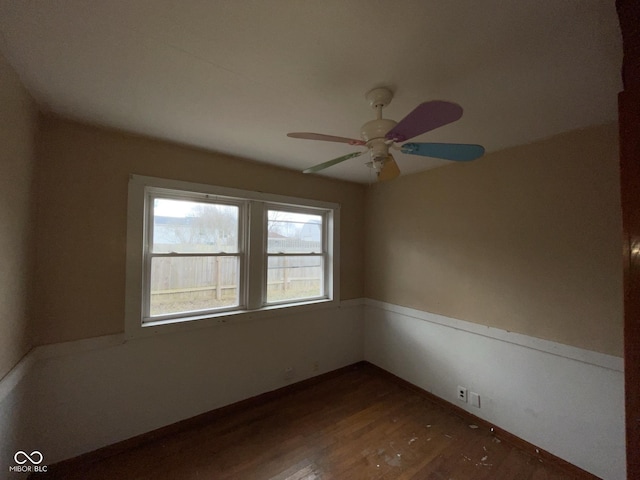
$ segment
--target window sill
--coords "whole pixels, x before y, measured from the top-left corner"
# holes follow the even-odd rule
[[[180,332],[235,323],[259,320],[277,316],[287,316],[307,312],[339,307],[341,303],[336,299],[322,299],[283,305],[282,304],[266,306],[258,309],[248,310],[238,310],[194,316],[153,321],[148,321],[125,330],[125,339],[129,340],[141,337],[145,337],[174,332]]]

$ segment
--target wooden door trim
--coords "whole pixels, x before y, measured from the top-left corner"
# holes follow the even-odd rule
[[[625,402],[627,479],[640,479],[640,397],[640,3],[636,0],[617,0],[616,3],[623,41],[623,61],[622,74],[624,89],[618,96],[620,145],[620,168],[623,233],[624,309]]]

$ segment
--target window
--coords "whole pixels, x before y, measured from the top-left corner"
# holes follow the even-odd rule
[[[279,303],[308,298],[322,298],[325,293],[323,276],[325,261],[324,242],[324,214],[308,211],[292,211],[279,208],[274,206],[268,209],[267,222],[268,241],[267,248],[267,303]]]
[[[336,204],[132,175],[129,186],[127,258],[126,332],[128,337],[181,328],[198,320],[198,326],[225,322],[232,316],[246,314],[254,315],[282,308],[297,307],[337,301],[338,269],[337,229],[339,210]]]
[[[144,304],[144,319],[179,317],[187,313],[222,310],[236,308],[240,305],[240,273],[242,245],[241,223],[243,203],[199,200],[194,202],[190,197],[178,198],[148,189],[149,218],[147,234],[148,244],[145,249],[145,293],[149,293]]]

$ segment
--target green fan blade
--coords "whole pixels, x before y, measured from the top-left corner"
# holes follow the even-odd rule
[[[320,171],[329,167],[350,159],[357,157],[366,152],[362,151],[360,152],[356,152],[345,155],[311,167],[303,171],[303,173],[314,173]]]

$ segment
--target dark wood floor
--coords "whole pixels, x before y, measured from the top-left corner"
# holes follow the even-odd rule
[[[393,380],[373,367],[361,364],[305,388],[223,416],[184,431],[175,433],[96,461],[91,455],[50,468],[47,478],[82,479],[217,479],[261,479],[284,480],[347,479],[509,480],[555,480],[575,478],[493,436],[487,427],[471,428],[469,421]]]

